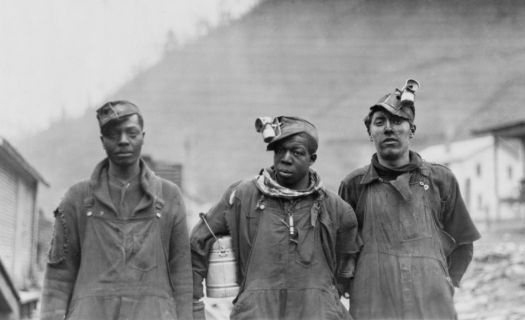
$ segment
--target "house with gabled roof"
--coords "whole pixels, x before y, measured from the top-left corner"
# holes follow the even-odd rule
[[[521,181],[523,174],[522,160],[523,156],[519,143],[512,139],[508,139],[491,136],[485,136],[450,143],[431,146],[422,150],[420,154],[425,160],[444,165],[451,169],[458,181],[462,196],[473,219],[479,221],[492,222],[500,220],[516,219],[520,217],[519,207],[510,199],[516,199],[520,196]]]

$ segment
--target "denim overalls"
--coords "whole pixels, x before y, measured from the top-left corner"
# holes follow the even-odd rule
[[[407,173],[400,175],[396,180],[388,182],[380,178],[368,183],[365,188],[364,207],[365,211],[362,232],[364,246],[360,254],[351,291],[351,314],[356,319],[453,319],[457,317],[453,302],[454,289],[449,277],[446,261],[439,235],[439,230],[428,201],[429,183],[428,177],[418,170],[416,174]]]

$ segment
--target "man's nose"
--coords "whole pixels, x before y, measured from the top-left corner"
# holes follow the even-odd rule
[[[120,138],[118,144],[121,145],[127,145],[129,144],[129,140],[127,134],[123,133],[120,136]]]
[[[285,152],[281,160],[281,162],[286,163],[291,163],[291,152],[289,151],[285,151]]]
[[[393,132],[393,131],[390,121],[387,120],[385,124],[385,128],[384,131],[387,132]]]

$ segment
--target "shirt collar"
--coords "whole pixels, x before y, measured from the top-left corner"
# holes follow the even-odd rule
[[[90,179],[90,183],[94,190],[99,189],[103,182],[107,184],[107,170],[109,166],[109,160],[110,159],[106,158],[99,163],[98,163],[93,172]],[[154,185],[153,183],[155,174],[146,164],[142,159],[139,159],[140,165],[140,183],[143,190],[147,193],[151,195],[155,192],[153,192]]]

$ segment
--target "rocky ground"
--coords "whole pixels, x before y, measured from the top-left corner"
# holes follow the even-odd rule
[[[483,238],[475,243],[475,252],[473,261],[463,279],[461,284],[461,288],[456,290],[455,299],[459,319],[466,320],[474,319],[497,320],[525,319],[525,221],[516,221],[512,223],[495,226],[488,230],[482,231]]]
[[[475,243],[475,251],[473,260],[461,283],[461,288],[456,289],[455,302],[459,320],[517,320],[525,319],[525,221],[514,221],[505,223],[495,224],[488,228],[482,224],[478,225],[483,238]],[[228,319],[228,315],[231,309],[231,304],[221,299],[208,299],[207,304],[207,319],[215,319],[219,320]],[[346,298],[342,301],[347,303]]]

